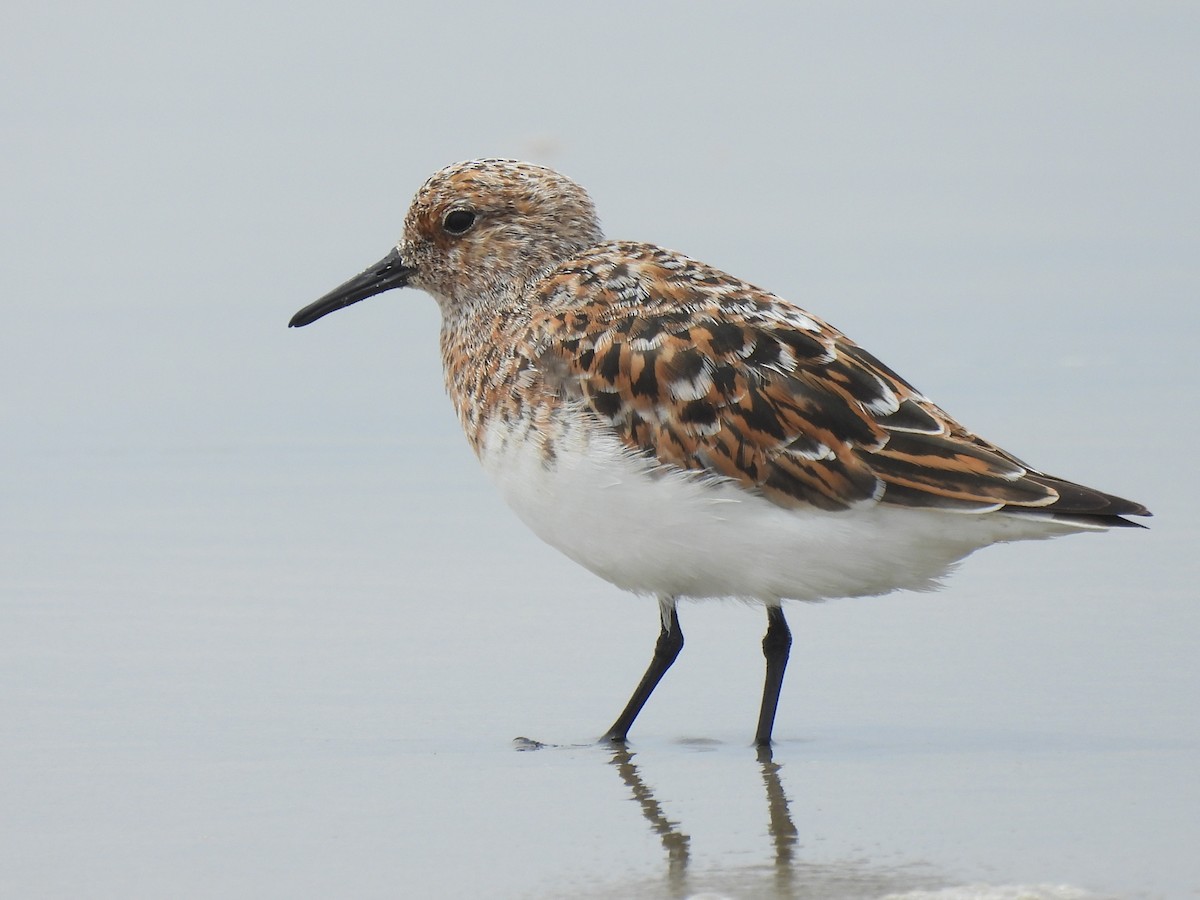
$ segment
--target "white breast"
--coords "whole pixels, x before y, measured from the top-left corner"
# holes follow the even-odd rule
[[[661,466],[630,452],[611,434],[582,420],[557,436],[550,461],[526,435],[493,422],[481,444],[480,460],[514,511],[542,539],[610,583],[637,593],[696,598],[734,597],[773,603],[784,598],[809,600],[881,594],[898,589],[930,590],[960,560],[978,548],[1000,541],[1046,538],[1078,529],[1043,518],[999,513],[974,514],[906,509],[873,504],[842,512],[782,508],[731,483]]]

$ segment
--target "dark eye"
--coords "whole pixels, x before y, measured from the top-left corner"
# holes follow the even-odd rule
[[[451,234],[458,235],[463,234],[471,228],[476,220],[476,215],[473,211],[464,209],[456,209],[446,213],[443,223],[444,230]]]

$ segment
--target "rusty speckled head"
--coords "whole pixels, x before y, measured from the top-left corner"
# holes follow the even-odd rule
[[[599,243],[603,238],[593,203],[585,190],[572,180],[548,168],[514,160],[478,159],[452,165],[432,175],[418,191],[406,216],[403,235],[397,247],[374,265],[298,312],[289,323],[293,328],[306,325],[331,312],[390,289],[411,286],[426,291],[438,301],[444,315],[450,316],[500,292],[519,297],[528,285],[561,262]]]

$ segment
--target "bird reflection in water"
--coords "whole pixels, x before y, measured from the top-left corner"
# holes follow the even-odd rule
[[[693,863],[690,833],[668,815],[627,746],[619,744],[607,749],[607,762],[614,767],[664,849],[667,864],[665,877],[635,872],[612,871],[613,881],[606,880],[582,889],[578,883],[571,884],[569,895],[578,900],[609,900],[636,897],[640,900],[681,900],[701,897],[750,899],[807,898],[814,900],[859,900],[864,897],[900,897],[913,890],[936,890],[947,886],[947,879],[923,863],[883,863],[862,858],[805,861],[797,851],[799,836],[780,774],[783,767],[775,761],[770,746],[760,747],[757,758],[765,795],[767,828],[774,859],[766,865],[722,865],[720,851],[697,865]],[[556,746],[520,737],[513,742],[517,750],[540,750]],[[706,834],[709,845],[715,837],[720,842],[720,835]],[[546,896],[564,897],[563,889]],[[583,749],[589,745],[571,745],[571,749]]]
[[[690,836],[680,828],[680,824],[669,819],[653,792],[643,779],[634,761],[634,755],[623,745],[614,745],[610,761],[639,805],[643,816],[660,839],[667,856],[667,882],[672,896],[684,897],[688,894],[687,871],[690,859]],[[766,794],[769,833],[774,849],[774,881],[778,896],[792,896],[794,884],[793,861],[799,833],[791,817],[788,799],[779,775],[781,766],[774,761],[770,746],[762,746],[757,753]]]
[[[668,819],[661,805],[641,777],[633,760],[634,755],[622,744],[615,744],[611,764],[616,767],[622,780],[630,789],[641,808],[643,816],[660,839],[667,854],[669,884],[682,886],[685,879],[689,858],[690,837],[679,829],[678,823]]]
[[[795,847],[798,841],[798,831],[791,817],[788,799],[779,776],[780,765],[774,761],[770,745],[758,747],[758,757],[767,798],[769,818],[769,831],[775,851],[775,880],[780,896],[791,896],[793,884],[793,870],[792,866]]]

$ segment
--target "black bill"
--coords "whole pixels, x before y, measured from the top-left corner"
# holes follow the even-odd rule
[[[309,324],[328,314],[339,310],[359,301],[391,289],[404,287],[413,271],[402,262],[398,249],[394,249],[381,260],[296,313],[289,322],[289,327],[301,327]]]

